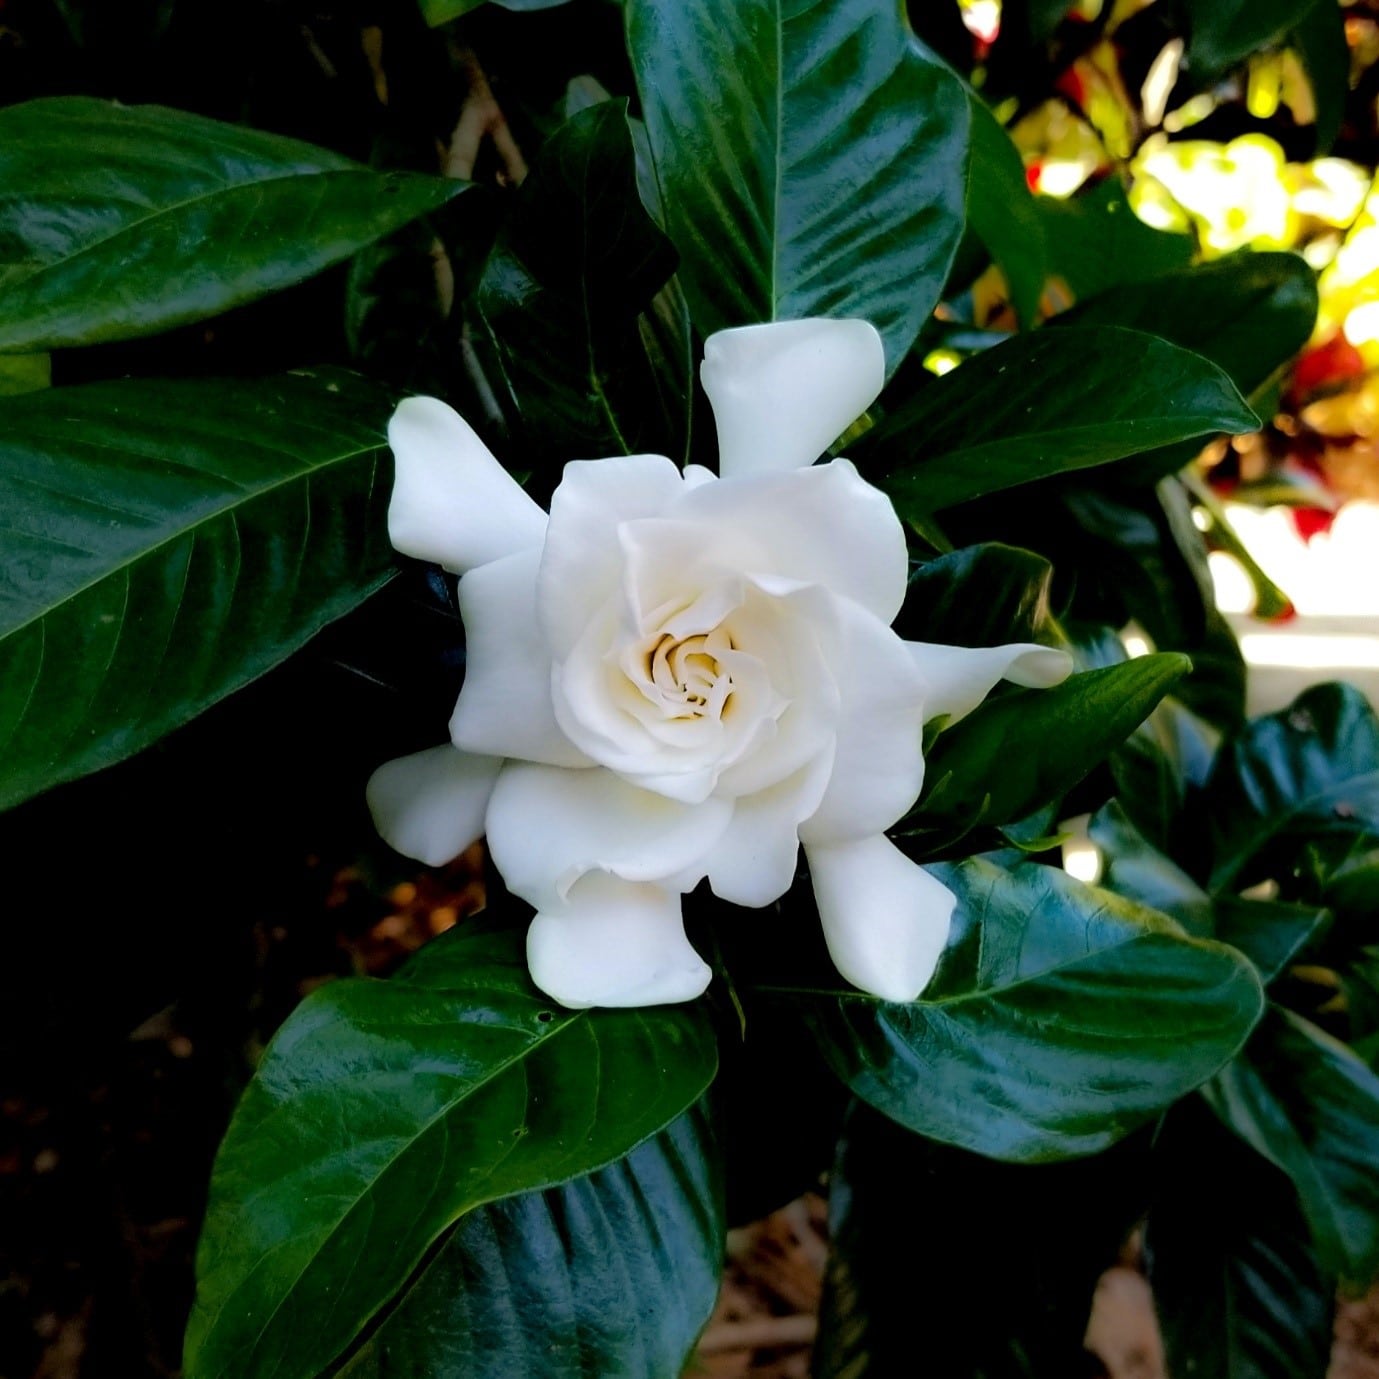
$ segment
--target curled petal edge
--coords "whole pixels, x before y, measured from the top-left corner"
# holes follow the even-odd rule
[[[568,1008],[634,1007],[687,1002],[705,991],[713,974],[684,936],[680,894],[652,884],[627,881],[595,871],[574,884],[562,905],[538,911],[527,934],[527,959],[534,984],[554,1000]]]
[[[883,834],[855,841],[805,847],[826,945],[837,969],[853,986],[889,1002],[908,1002],[917,999],[929,983],[948,941],[956,898],[948,888],[906,856]]]
[[[484,834],[486,810],[503,762],[501,758],[466,754],[447,744],[386,762],[374,772],[366,788],[366,799],[379,835],[394,849],[429,866],[444,866]]]

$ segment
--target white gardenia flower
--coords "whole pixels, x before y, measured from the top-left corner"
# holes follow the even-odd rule
[[[397,549],[457,571],[468,667],[446,745],[383,765],[368,789],[378,829],[395,848],[433,866],[449,861],[483,833],[507,886],[537,909],[526,947],[535,984],[564,1006],[631,1006],[690,1000],[706,989],[711,973],[684,936],[680,897],[706,878],[716,896],[743,906],[767,906],[789,889],[803,842],[829,950],[841,974],[862,989],[889,1000],[913,1000],[927,984],[946,942],[955,898],[884,836],[921,792],[923,722],[969,712],[1002,676],[1027,687],[1057,684],[1071,669],[1065,653],[1029,643],[977,649],[905,642],[889,628],[906,594],[906,537],[889,499],[843,459],[813,462],[875,399],[885,378],[881,337],[866,321],[813,319],[726,330],[707,339],[701,377],[718,422],[720,474],[650,454],[568,463],[547,515],[505,471],[456,412],[430,397],[404,400],[388,429],[398,468],[388,522]]]

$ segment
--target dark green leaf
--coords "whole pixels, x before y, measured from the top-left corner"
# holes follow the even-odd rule
[[[391,399],[368,381],[341,371],[249,383],[126,381],[34,393],[0,403],[0,509],[5,513],[7,559],[0,580],[0,806],[129,756],[269,668],[383,584],[394,566],[384,527],[387,488],[379,472]]]
[[[217,1159],[198,1257],[198,1292],[186,1343],[187,1379],[312,1379],[344,1350],[406,1281],[434,1241],[469,1209],[511,1194],[549,1187],[604,1166],[670,1123],[701,1095],[715,1073],[713,1034],[700,1008],[571,1011],[553,1006],[528,980],[520,933],[465,926],[434,941],[391,981],[349,980],[325,986],[307,998],[276,1037],[238,1107]]]
[[[972,158],[967,207],[969,224],[1005,276],[1011,300],[1022,325],[1028,328],[1036,322],[1047,270],[1043,222],[1035,208],[1021,155],[997,118],[978,96],[972,95]]]
[[[1344,11],[1336,0],[1316,0],[1297,24],[1288,40],[1289,45],[1297,50],[1312,87],[1316,116],[1316,153],[1321,154],[1328,152],[1340,131],[1349,84],[1350,60],[1346,36]]]
[[[938,300],[963,227],[969,114],[966,92],[958,78],[930,56],[907,31],[896,4],[859,5],[837,0],[630,0],[626,6],[629,44],[673,238],[681,254],[681,276],[695,323],[703,334],[728,326],[813,316],[854,316],[868,319],[882,332],[891,368],[899,364]]]
[[[893,1124],[859,1102],[848,1115],[829,1185],[830,1253],[812,1374],[818,1379],[893,1379],[928,1374],[943,1379],[1046,1379],[1092,1373],[1083,1340],[1094,1287],[1147,1205],[1143,1147],[1134,1141],[1110,1153],[1068,1164],[1005,1165],[923,1139]],[[996,1241],[1038,1267],[1018,1267],[1021,1284],[1002,1297],[999,1319],[993,1319],[990,1290],[974,1282],[990,1276]],[[940,1322],[916,1336],[916,1299]]]
[[[1023,7],[1027,12],[1030,25],[1034,39],[1048,38],[1073,6],[1070,0],[1025,0]]]
[[[1203,632],[1180,648],[1192,657],[1194,671],[1182,684],[1177,695],[1191,711],[1219,728],[1228,729],[1238,725],[1245,718],[1246,667],[1235,633],[1228,620],[1212,605],[1207,605]],[[1171,645],[1180,639],[1171,637],[1164,639]]]
[[[1023,335],[974,357],[921,392],[885,420],[867,439],[863,461],[888,476],[883,482],[902,514],[932,512],[973,498],[1063,472],[1106,463],[1176,440],[1257,429],[1258,420],[1223,372],[1202,357],[1140,332],[1111,327],[1070,328]]]
[[[675,269],[674,249],[641,203],[637,187],[635,155],[624,101],[605,101],[576,114],[551,136],[521,191],[512,219],[492,252],[478,286],[477,305],[496,341],[503,368],[516,399],[529,448],[561,460],[666,449],[676,416],[655,417],[656,382],[639,331],[638,318]]]
[[[1203,1091],[1213,1109],[1228,1127],[1292,1178],[1324,1267],[1365,1288],[1379,1275],[1379,1139],[1379,1078],[1350,1050],[1301,1017],[1273,1006],[1240,1057],[1229,1064]]]
[[[1163,274],[1148,281],[1123,285],[1081,303],[1055,319],[1057,326],[1122,326],[1154,335],[1202,355],[1227,373],[1243,396],[1249,396],[1305,345],[1315,324],[1318,302],[1315,271],[1298,254],[1245,252]]]
[[[1222,752],[1210,784],[1209,799],[1215,854],[1212,889],[1224,889],[1244,878],[1253,859],[1269,848],[1275,870],[1281,863],[1276,847],[1285,843],[1295,851],[1306,841],[1332,835],[1379,836],[1379,720],[1359,689],[1343,684],[1325,684],[1306,691],[1288,709],[1253,720]]]
[[[1234,634],[1217,608],[1204,539],[1193,523],[1191,502],[1177,477],[1161,479],[1152,489],[1119,484],[1109,474],[1100,484],[1062,485],[1056,500],[1079,527],[1049,551],[1061,579],[1074,582],[1084,614],[1118,627],[1135,620],[1158,650],[1182,652],[1193,659],[1194,671],[1175,692],[1185,706],[1217,727],[1236,727],[1244,718],[1245,668]]]
[[[1149,843],[1130,821],[1120,803],[1114,800],[1092,817],[1088,834],[1101,853],[1103,870],[1100,884],[1111,891],[1163,913],[1178,921],[1190,935],[1213,938],[1216,920],[1212,899],[1187,873]]]
[[[1242,541],[1210,485],[1190,469],[1181,474],[1181,482],[1198,505],[1193,516],[1206,519],[1206,528],[1215,547],[1231,555],[1243,570],[1252,587],[1254,602],[1251,612],[1261,620],[1278,620],[1292,616],[1295,610],[1291,600],[1259,564],[1250,548]]]
[[[1253,967],[1231,948],[1185,937],[1166,917],[1075,881],[1060,870],[1026,862],[1010,871],[975,860],[933,871],[958,896],[953,938],[930,988],[913,1004],[889,1004],[848,989],[795,991],[831,1065],[857,1095],[913,1131],[998,1159],[1033,1162],[1091,1153],[1104,1148],[1205,1080],[1238,1050],[1260,1013],[1263,998]]]
[[[1065,794],[1122,742],[1191,666],[1185,657],[1155,654],[1075,676],[1049,690],[1015,690],[995,698],[940,735],[926,762],[926,777],[935,783],[908,822],[919,827],[1008,823]]]
[[[1232,896],[1222,896],[1217,899],[1215,937],[1245,953],[1259,969],[1261,980],[1267,985],[1280,975],[1324,928],[1328,918],[1327,912],[1313,907],[1282,902],[1244,899]]]
[[[1178,1379],[1324,1379],[1329,1367],[1334,1311],[1334,1280],[1321,1271],[1292,1187],[1278,1170],[1215,1124],[1199,1103],[1174,1110],[1155,1150],[1155,1198],[1145,1228],[1146,1259],[1171,1373]]]
[[[1349,857],[1325,878],[1323,897],[1327,905],[1334,910],[1379,914],[1379,847],[1362,851]]]
[[[1156,849],[1176,856],[1175,848],[1186,843],[1181,831],[1194,823],[1183,816],[1209,776],[1220,739],[1218,731],[1171,696],[1161,702],[1111,757],[1111,772],[1124,809],[1135,826]]]
[[[1305,19],[1310,9],[1319,3],[1334,4],[1336,0],[1181,0],[1187,15],[1190,32],[1187,60],[1199,81],[1225,71],[1261,49],[1278,43]]]
[[[1119,179],[1112,176],[1074,198],[1063,200],[1049,196],[1036,197],[1035,206],[1044,223],[1045,239],[1050,271],[1060,277],[1078,300],[1093,296],[1124,284],[1145,282],[1190,263],[1194,252],[1192,236],[1155,230],[1139,219],[1127,201]]]
[[[0,351],[19,351],[142,336],[210,316],[306,278],[464,191],[467,184],[411,173],[380,173],[314,146],[160,107],[126,107],[83,97],[60,97],[0,109],[0,261],[23,264],[0,283]]]
[[[1172,916],[1194,935],[1213,937],[1245,953],[1256,966],[1263,984],[1272,983],[1322,929],[1328,917],[1325,910],[1282,902],[1243,899],[1228,895],[1212,899],[1189,875],[1145,840],[1128,820],[1119,802],[1113,801],[1092,819],[1089,834],[1103,856],[1103,886]]]
[[[895,623],[898,633],[908,639],[953,645],[994,646],[1011,642],[1044,640],[1049,636],[1053,622],[1049,605],[1049,589],[1052,571],[1048,561],[1028,551],[995,543],[967,547],[932,559],[911,571],[905,605]]]
[[[664,1379],[680,1374],[717,1298],[724,1239],[719,1151],[705,1109],[688,1112],[609,1167],[542,1193],[523,1193],[475,1210],[464,1217],[375,1333],[341,1372],[340,1379],[508,1379],[519,1374],[554,1379]]]

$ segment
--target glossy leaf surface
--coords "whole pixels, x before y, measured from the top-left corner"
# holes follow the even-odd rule
[[[1282,1173],[1211,1120],[1204,1107],[1190,1103],[1174,1110],[1153,1155],[1155,1198],[1148,1215],[1144,1241],[1147,1265],[1171,1374],[1193,1379],[1323,1379],[1329,1368],[1335,1300],[1335,1278],[1320,1267],[1292,1187]]]
[[[32,393],[0,403],[0,508],[5,512],[7,558],[0,580],[0,806],[13,804],[29,795],[130,755],[274,665],[381,585],[394,569],[385,527],[384,428],[393,400],[373,384],[345,372],[251,382],[123,381]]]
[[[1053,623],[1048,599],[1053,571],[1047,560],[1029,551],[993,542],[970,546],[933,558],[911,571],[904,607],[894,624],[898,634],[908,640],[967,646],[994,646],[1020,640],[1036,641],[1048,637]]]
[[[1018,337],[975,356],[925,389],[881,423],[858,458],[863,465],[888,476],[882,482],[901,512],[929,513],[973,498],[1060,473],[1102,464],[1182,439],[1255,429],[1259,421],[1221,370],[1200,356],[1140,332],[1111,327],[1069,328]]]
[[[377,1330],[341,1372],[341,1379],[387,1379],[403,1375],[440,1379],[502,1379],[527,1374],[548,1379],[656,1379],[680,1374],[716,1301],[724,1244],[721,1175],[717,1143],[706,1112],[697,1107],[606,1168],[541,1193],[523,1193],[476,1209],[463,1218]]]
[[[1048,266],[1043,223],[1036,210],[1021,156],[1004,127],[981,99],[974,95],[972,99],[972,166],[968,194],[968,222],[1005,276],[1011,301],[1022,325],[1028,328],[1036,321]]]
[[[0,280],[0,351],[21,351],[142,336],[211,316],[302,280],[457,196],[467,184],[412,173],[375,171],[313,145],[156,106],[127,107],[83,97],[58,97],[0,109],[0,262],[19,265]]]
[[[834,0],[630,0],[626,7],[629,44],[651,145],[692,316],[702,335],[729,326],[813,316],[846,316],[868,318],[883,334],[889,366],[898,366],[938,299],[963,227],[970,114],[966,92],[957,77],[920,47],[903,23],[899,6]]]
[[[521,935],[465,925],[431,943],[391,981],[338,981],[308,996],[277,1036],[240,1103],[217,1159],[198,1259],[198,1292],[186,1343],[188,1379],[249,1379],[270,1372],[282,1379],[312,1379],[344,1351],[411,1275],[432,1243],[469,1209],[511,1194],[557,1185],[610,1163],[678,1117],[704,1092],[717,1066],[713,1035],[699,1007],[576,1011],[554,1007],[528,979]]]
[[[1206,1079],[1239,1049],[1259,1015],[1263,998],[1252,966],[1231,948],[1185,937],[1166,917],[1077,882],[1060,870],[1026,863],[1008,872],[982,859],[932,870],[958,897],[953,934],[936,976],[919,1001],[892,1005],[847,989],[798,993],[830,1064],[858,1096],[913,1131],[995,1158],[1032,1163],[1100,1151]]]
[[[1258,50],[1279,42],[1319,4],[1331,5],[1333,0],[1182,0],[1190,28],[1189,59],[1195,72],[1199,71],[1204,75],[1215,75],[1242,61]]]
[[[1190,667],[1185,657],[1155,654],[1074,676],[1051,689],[1015,690],[992,699],[939,736],[925,763],[929,789],[909,822],[922,826],[947,820],[989,824],[1008,823],[1065,794],[1126,738]]]
[[[1113,176],[1065,201],[1051,196],[1038,196],[1033,204],[1043,222],[1050,270],[1080,301],[1128,283],[1144,282],[1191,263],[1195,245],[1191,235],[1167,233],[1146,225],[1130,207],[1119,179]]]
[[[1324,1267],[1361,1287],[1368,1286],[1379,1273],[1379,1181],[1373,1169],[1379,1157],[1379,1078],[1350,1050],[1301,1017],[1274,1006],[1246,1048],[1205,1090],[1209,1103],[1228,1127],[1292,1178]]]
[[[1208,792],[1216,854],[1211,884],[1215,890],[1234,884],[1265,849],[1281,843],[1296,849],[1308,841],[1336,835],[1379,835],[1379,720],[1359,689],[1342,684],[1328,684],[1309,689],[1285,710],[1253,720],[1222,752]]]
[[[1315,271],[1297,254],[1248,251],[1160,275],[1148,281],[1123,285],[1079,304],[1055,320],[1059,326],[1121,326],[1152,334],[1204,356],[1228,374],[1242,394],[1248,397],[1306,344],[1316,320],[1318,301]]]

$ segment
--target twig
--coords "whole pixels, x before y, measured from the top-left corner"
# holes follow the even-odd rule
[[[812,1344],[817,1334],[817,1320],[814,1316],[801,1314],[775,1318],[764,1318],[738,1322],[725,1322],[712,1326],[701,1339],[698,1350],[705,1355],[745,1350],[794,1348]]]

